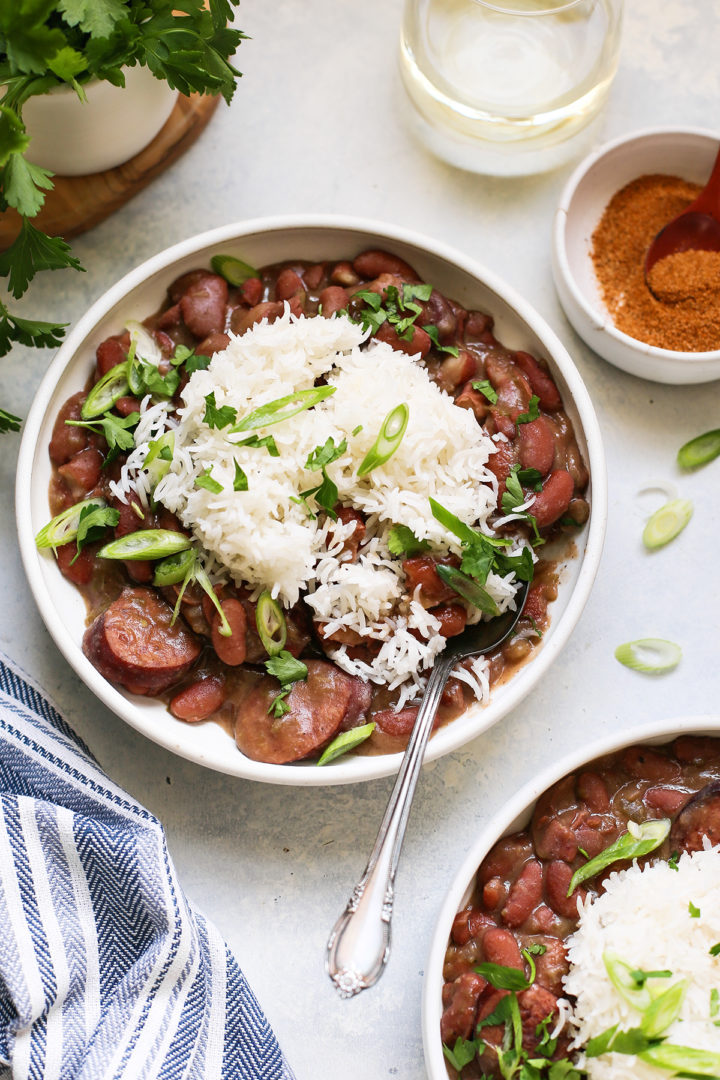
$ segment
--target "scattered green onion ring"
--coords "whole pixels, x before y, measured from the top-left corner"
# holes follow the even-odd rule
[[[148,452],[143,463],[143,468],[148,474],[153,492],[158,483],[166,476],[170,468],[174,451],[175,437],[174,431],[168,430],[155,440],[150,442]]]
[[[149,529],[134,532],[118,538],[105,545],[98,553],[100,558],[136,561],[162,559],[167,556],[191,547],[191,540],[184,534],[173,530]]]
[[[714,429],[698,436],[684,444],[678,452],[677,459],[680,466],[686,469],[692,469],[708,463],[720,455],[720,429]]]
[[[672,1075],[680,1075],[705,1076],[715,1080],[720,1074],[720,1054],[715,1052],[687,1047],[666,1043],[650,1046],[636,1055],[643,1061],[660,1068],[670,1070]]]
[[[641,1031],[649,1038],[654,1039],[659,1038],[678,1017],[689,985],[688,980],[683,978],[674,983],[665,991],[652,1001],[646,1010],[640,1024]]]
[[[218,630],[221,636],[226,637],[232,636],[232,630],[205,569],[198,560],[196,565],[194,575],[197,582],[207,595],[216,609],[220,618],[221,625]]]
[[[633,670],[648,674],[662,674],[675,668],[679,663],[682,657],[682,649],[676,644],[665,639],[647,638],[624,643],[617,647],[614,654],[617,660]]]
[[[269,656],[277,656],[283,649],[287,639],[287,625],[283,611],[279,604],[272,597],[269,591],[265,590],[261,594],[258,600],[256,610],[256,621],[257,629],[263,645]]]
[[[675,538],[688,524],[693,514],[693,505],[691,501],[686,499],[675,499],[665,504],[652,514],[647,523],[642,535],[643,542],[646,548],[653,550],[663,546]]]
[[[228,434],[253,430],[279,423],[291,418],[298,413],[312,407],[335,393],[336,388],[326,385],[299,391],[281,398],[276,399],[254,410],[229,429]]]
[[[652,1001],[652,996],[645,982],[640,986],[632,974],[633,968],[627,963],[613,950],[607,949],[602,955],[603,962],[610,981],[623,999],[635,1008],[642,1012],[649,1007]]]
[[[81,409],[81,418],[85,421],[101,415],[113,407],[117,400],[127,394],[129,387],[128,376],[129,360],[111,368],[91,389]]]
[[[317,763],[318,767],[324,765],[334,760],[355,748],[370,737],[376,726],[375,722],[370,722],[366,724],[341,733],[327,746]]]
[[[104,508],[107,504],[105,500],[95,496],[79,502],[57,515],[40,530],[35,538],[36,545],[39,549],[54,548],[64,545],[76,539],[81,515],[86,508]]]
[[[409,406],[405,403],[401,403],[391,410],[384,419],[379,433],[375,441],[358,468],[357,477],[364,477],[376,468],[388,461],[398,448],[407,428],[409,416]]]
[[[157,587],[171,586],[180,582],[185,578],[188,571],[193,565],[196,557],[194,549],[186,548],[167,557],[158,562],[154,568],[154,572],[152,584]]]
[[[220,275],[232,286],[239,286],[251,277],[259,277],[258,271],[250,265],[234,256],[218,254],[211,257],[211,265],[214,272]]]
[[[650,853],[660,846],[669,834],[671,823],[670,818],[648,820],[638,825],[632,821],[628,822],[628,830],[607,848],[582,866],[573,874],[567,894],[569,898],[579,884],[595,876],[617,861],[629,861]]]
[[[439,577],[463,598],[483,612],[493,617],[497,616],[499,612],[497,605],[486,589],[472,578],[454,567],[439,563],[434,567]]]

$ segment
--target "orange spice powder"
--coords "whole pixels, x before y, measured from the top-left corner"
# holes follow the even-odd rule
[[[653,268],[652,281],[663,298],[659,300],[648,288],[644,276],[644,260],[648,248],[657,233],[696,198],[702,188],[677,177],[662,175],[646,175],[634,180],[615,194],[606,208],[592,238],[592,259],[604,302],[617,328],[631,337],[657,347],[676,351],[697,352],[720,349],[720,253],[687,252],[665,258]]]

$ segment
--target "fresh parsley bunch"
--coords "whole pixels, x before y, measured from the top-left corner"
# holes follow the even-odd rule
[[[122,0],[0,0],[0,212],[12,206],[21,216],[20,232],[10,248],[0,255],[0,277],[7,278],[7,290],[16,300],[23,296],[36,272],[64,268],[83,269],[62,237],[49,237],[29,222],[40,210],[52,185],[51,173],[25,160],[30,140],[22,119],[23,104],[30,98],[66,83],[84,100],[84,85],[93,80],[107,81],[117,86],[124,86],[123,67],[141,64],[182,94],[198,92],[222,96],[230,102],[240,73],[230,61],[244,34],[228,25],[240,0]],[[11,312],[0,296],[0,357],[6,355],[14,344],[51,348],[60,345],[66,324],[26,319]],[[0,432],[19,428],[19,419],[0,409]]]

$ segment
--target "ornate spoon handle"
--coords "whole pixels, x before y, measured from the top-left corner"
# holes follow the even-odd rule
[[[380,976],[389,957],[395,876],[406,829],[411,804],[436,711],[447,679],[457,657],[441,654],[435,661],[425,692],[367,867],[355,887],[344,911],[335,925],[329,939],[326,969],[342,997],[349,998],[374,984]]]

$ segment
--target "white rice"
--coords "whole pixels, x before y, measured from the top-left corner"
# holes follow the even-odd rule
[[[219,569],[258,592],[266,588],[288,608],[303,594],[317,621],[327,622],[326,635],[343,627],[382,644],[371,663],[351,659],[345,646],[335,648],[332,659],[350,673],[393,687],[402,686],[399,708],[425,684],[423,675],[445,643],[437,622],[416,599],[407,601],[400,559],[392,557],[386,542],[391,524],[405,525],[440,554],[460,553],[460,544],[432,517],[430,495],[464,522],[491,534],[487,521],[497,502],[497,479],[486,465],[496,446],[468,410],[458,408],[415,359],[375,339],[361,349],[366,333],[346,318],[294,317],[286,304],[285,315],[271,324],[263,320],[214,356],[208,368],[194,373],[183,393],[184,405],[170,421],[159,406],[145,407],[133,452],[124,467],[117,494],[135,488],[145,503],[150,483],[141,469],[149,440],[176,419],[174,461],[154,495],[181,519],[211,557],[210,569]],[[328,439],[347,440],[347,451],[326,469],[338,489],[340,504],[358,509],[366,518],[366,536],[356,563],[342,554],[343,543],[356,526],[309,515],[297,495],[321,483],[321,473],[304,469],[309,454]],[[214,393],[217,407],[232,406],[240,419],[268,402],[312,387],[322,375],[336,393],[288,420],[253,431],[233,434],[209,427],[204,421],[207,394]],[[407,429],[394,456],[362,479],[355,474],[390,411],[404,401],[410,409]],[[485,586],[501,612],[514,605],[514,574],[504,579],[492,573]],[[482,700],[488,695],[487,662],[481,661],[459,675]],[[274,437],[280,457],[273,457],[264,449],[237,445],[252,435]],[[207,470],[224,488],[217,494],[195,486],[196,479]],[[236,462],[248,477],[248,491],[233,491]],[[507,552],[518,553],[523,545],[516,543]],[[481,617],[473,609],[471,622]]]
[[[661,860],[643,867],[636,865],[608,876],[605,893],[581,906],[579,927],[569,940],[570,973],[565,979],[565,991],[578,999],[571,1019],[576,1031],[575,1045],[579,1046],[618,1023],[623,1030],[638,1026],[642,1015],[618,993],[607,974],[602,957],[605,950],[612,950],[633,968],[648,971],[670,970],[672,978],[652,981],[649,985],[663,991],[683,977],[690,982],[678,1020],[666,1030],[667,1043],[720,1053],[720,1015],[710,1016],[710,995],[712,988],[720,988],[720,957],[711,956],[709,949],[720,941],[720,848],[711,848],[707,839],[704,851],[679,856],[677,871]],[[646,1063],[634,1056],[609,1052],[596,1058],[579,1059],[591,1080],[668,1080],[669,1072]],[[689,912],[690,902],[701,912],[695,919]]]

